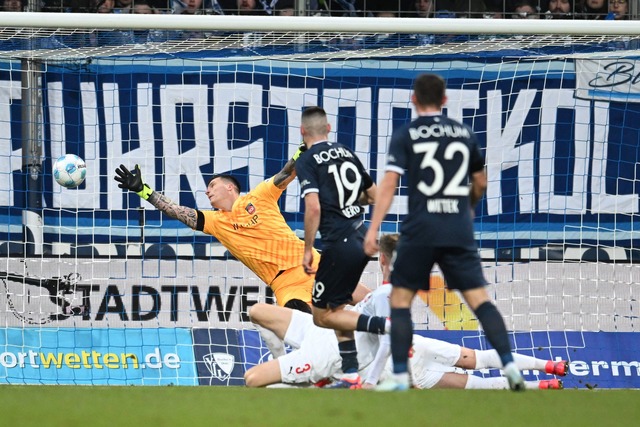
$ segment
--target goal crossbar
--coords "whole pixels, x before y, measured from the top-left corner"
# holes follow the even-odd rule
[[[429,19],[427,25],[423,19],[409,18],[363,18],[341,17],[283,17],[187,15],[146,15],[142,18],[135,14],[96,14],[84,13],[64,14],[33,12],[0,12],[0,27],[25,28],[54,28],[100,30],[154,29],[163,30],[239,31],[290,31],[358,33],[363,32],[417,34],[552,34],[579,35],[640,35],[640,25],[635,21],[605,21],[594,23],[593,21],[571,20],[562,21],[562,25],[552,20],[519,20],[516,25],[513,20],[460,18],[456,19]]]

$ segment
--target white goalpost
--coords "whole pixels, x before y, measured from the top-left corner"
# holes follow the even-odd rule
[[[390,133],[411,118],[411,81],[422,72],[438,73],[448,81],[446,114],[471,125],[483,144],[490,186],[476,213],[476,234],[490,291],[507,323],[516,351],[542,358],[571,361],[566,387],[640,388],[640,284],[639,251],[640,77],[640,29],[635,22],[530,20],[205,16],[0,13],[0,249],[0,384],[241,385],[245,369],[270,357],[246,314],[253,303],[274,301],[269,288],[214,240],[164,216],[134,195],[124,194],[113,179],[116,166],[139,164],[149,185],[180,204],[205,209],[210,205],[204,191],[213,173],[233,173],[246,190],[278,172],[298,147],[301,110],[308,105],[322,105],[328,112],[334,139],[352,147],[376,180],[382,176]],[[488,347],[478,323],[456,293],[447,291],[438,271],[432,273],[432,290],[415,301],[414,322],[419,333],[476,348]],[[79,188],[69,190],[56,184],[50,167],[64,153],[78,154],[87,163],[87,178]],[[294,181],[280,199],[281,210],[290,227],[303,237],[299,185]],[[381,232],[397,232],[406,212],[406,187],[402,187]],[[372,289],[379,285],[381,277],[374,259],[361,280]],[[531,370],[525,375],[542,379],[546,374]]]

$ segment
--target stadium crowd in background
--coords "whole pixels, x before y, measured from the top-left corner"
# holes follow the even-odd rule
[[[592,19],[597,20],[640,19],[640,0],[306,0],[304,10],[296,10],[300,3],[295,0],[120,0],[42,0],[31,2],[42,11],[57,12],[148,13],[236,15],[291,16],[295,15],[318,16],[391,17],[435,18],[542,19]],[[19,11],[29,10],[29,0],[3,0],[3,11]],[[137,3],[144,5],[143,12],[136,12],[135,7]]]

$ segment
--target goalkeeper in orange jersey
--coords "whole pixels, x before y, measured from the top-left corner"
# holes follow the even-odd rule
[[[289,227],[279,209],[278,200],[288,185],[296,176],[294,164],[305,148],[303,143],[297,152],[276,175],[262,182],[246,194],[242,195],[239,182],[232,176],[225,174],[215,175],[208,183],[206,194],[214,210],[201,210],[179,205],[162,194],[152,190],[143,180],[138,165],[131,172],[123,165],[116,169],[115,179],[121,188],[135,192],[165,214],[184,223],[191,228],[213,236],[219,240],[233,256],[245,265],[273,290],[278,305],[286,307],[310,311],[311,293],[315,276],[306,274],[300,262],[304,253],[304,243]],[[355,300],[361,299],[369,290],[361,284],[354,295]],[[317,268],[320,254],[314,249],[313,262]]]

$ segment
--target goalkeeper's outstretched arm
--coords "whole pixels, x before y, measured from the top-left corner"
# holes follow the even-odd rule
[[[298,149],[291,159],[287,162],[280,172],[277,173],[274,177],[274,184],[279,188],[283,190],[287,187],[290,182],[296,177],[295,167],[295,163],[298,158],[306,149],[306,146],[303,141],[299,146]]]
[[[196,229],[198,215],[196,209],[181,206],[171,200],[167,197],[151,189],[147,184],[143,182],[140,169],[138,165],[135,166],[134,171],[130,171],[123,165],[116,169],[116,175],[114,179],[119,183],[119,188],[136,192],[141,197],[149,202],[159,210],[172,218],[176,219],[193,229]]]

